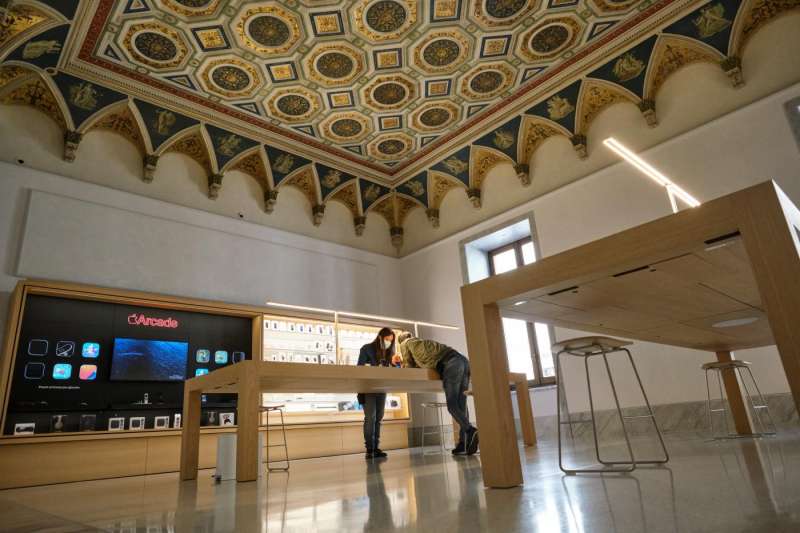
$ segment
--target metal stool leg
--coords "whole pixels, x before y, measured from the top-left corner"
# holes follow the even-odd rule
[[[437,415],[439,433],[440,447],[440,451],[443,455],[446,450],[444,440],[444,434],[442,420],[441,407],[437,407],[436,411]]]
[[[642,464],[662,464],[669,461],[669,455],[661,432],[653,410],[643,386],[638,370],[632,357],[632,355],[628,349],[622,349],[626,353],[630,362],[646,405],[649,414],[636,417],[628,417],[628,419],[633,418],[649,417],[652,421],[658,437],[664,456],[664,460],[638,460],[637,463]]]
[[[766,402],[749,367],[745,367],[748,372],[751,381],[759,398],[760,404],[756,405],[750,391],[747,386],[747,382],[741,371],[741,367],[735,368],[739,374],[740,379],[751,407],[753,413],[753,417],[758,421],[760,431],[756,432],[754,430],[754,435],[761,436],[772,435],[776,435],[776,427],[770,413]],[[761,414],[761,409],[765,410],[770,422],[773,431],[770,431],[768,427],[763,420]]]
[[[267,410],[266,413],[267,417],[266,426],[266,454],[267,472],[274,472],[279,471],[288,472],[289,470],[290,464],[288,456],[288,446],[285,429],[285,424],[283,412],[283,409],[273,409],[280,413],[282,435],[283,441],[281,444],[270,444],[269,439],[269,413],[274,410]],[[284,467],[270,467],[271,462],[269,456],[269,450],[273,447],[283,447],[285,455],[284,461],[286,466]],[[279,460],[274,462],[283,462]]]
[[[721,407],[720,410],[723,414],[724,425],[726,433],[726,437],[732,436],[731,435],[728,419],[727,404],[727,398],[723,392],[722,377],[722,373],[720,370],[716,370],[720,395],[720,402]]]
[[[707,414],[709,423],[709,427],[710,435],[713,437],[715,434],[713,423],[713,414],[711,404],[710,384],[708,377],[709,370],[707,368],[705,371],[705,377],[707,388]]]
[[[422,454],[425,455],[425,439],[427,427],[426,415],[427,413],[427,407],[422,405],[422,421],[423,421],[421,441]]]
[[[623,434],[630,459],[630,461],[604,461],[600,459],[599,446],[597,449],[598,460],[605,465],[628,465],[630,468],[624,469],[613,468],[613,470],[626,472],[635,470],[638,461],[636,459],[633,453],[632,447],[625,423],[625,418],[620,405],[616,388],[607,358],[608,352],[603,351],[602,355],[604,363],[609,379],[616,408],[622,427]],[[587,372],[588,370],[588,357],[587,359]],[[597,444],[597,437],[595,441]]]

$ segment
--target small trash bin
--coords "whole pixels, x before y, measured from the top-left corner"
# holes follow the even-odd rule
[[[224,433],[217,436],[217,456],[215,473],[213,477],[218,482],[236,479],[236,443],[237,441],[235,433]],[[264,438],[264,433],[259,432],[258,464],[259,464],[258,476],[263,477],[263,470],[261,466],[263,464]]]

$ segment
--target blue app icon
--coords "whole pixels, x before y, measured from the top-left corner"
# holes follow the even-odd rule
[[[72,370],[72,365],[60,363],[55,365],[54,366],[52,374],[52,377],[57,380],[66,380],[70,378]]]
[[[214,359],[216,364],[226,364],[228,361],[228,352],[224,350],[217,350],[214,355]]]
[[[205,368],[197,368],[195,372],[195,376],[199,376],[206,375],[209,373],[209,369]]]
[[[99,343],[93,342],[85,342],[82,346],[82,357],[87,358],[98,358],[100,354],[100,347]]]
[[[210,350],[206,349],[198,349],[196,352],[196,362],[201,363],[206,363],[210,362]]]

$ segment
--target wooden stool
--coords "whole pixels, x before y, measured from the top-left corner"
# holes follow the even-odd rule
[[[668,462],[669,456],[660,431],[630,351],[624,346],[630,346],[631,342],[605,337],[596,336],[576,338],[553,344],[552,351],[556,353],[557,397],[557,421],[559,466],[562,471],[568,474],[608,472],[629,472],[634,470],[638,464],[662,464]],[[616,408],[622,426],[623,434],[630,459],[626,461],[604,461],[600,455],[588,361],[593,356],[602,356],[609,379]],[[590,421],[571,421],[563,384],[563,378],[561,370],[561,357],[564,353],[584,358],[584,363],[590,408]],[[636,416],[625,416],[620,405],[617,392],[608,361],[608,355],[617,352],[626,352],[632,367],[649,414]],[[569,425],[571,431],[574,424],[591,422],[593,431],[595,454],[600,466],[577,469],[568,469],[564,467],[562,458],[561,425]],[[650,418],[655,428],[665,459],[651,460],[637,460],[634,455],[625,423],[629,419]],[[566,409],[567,420],[562,422],[561,415],[563,398]]]
[[[703,364],[701,368],[705,371],[705,376],[707,387],[707,410],[710,436],[714,439],[718,439],[771,436],[776,434],[776,426],[772,418],[765,400],[750,369],[751,363],[739,360],[715,362]],[[727,397],[723,391],[722,374],[726,372],[736,372],[750,404],[754,421],[758,421],[761,431],[743,435],[730,432],[728,421]],[[712,409],[712,401],[708,376],[710,371],[716,372],[718,380],[720,395],[719,399],[721,407],[717,409]],[[726,435],[716,435],[713,423],[713,416],[714,412],[722,412],[726,431]],[[760,403],[756,405],[748,387],[742,370],[746,370]],[[766,415],[769,421],[769,427],[761,417],[762,410]]]
[[[281,403],[280,405],[264,406],[259,407],[262,412],[266,414],[266,425],[265,423],[266,433],[265,437],[266,443],[266,462],[268,472],[279,471],[289,472],[289,466],[288,450],[283,411],[285,406]],[[283,442],[279,444],[270,444],[269,439],[269,414],[276,411],[280,413],[280,425],[282,433]],[[285,462],[285,466],[277,467],[270,467],[269,449],[273,447],[283,447],[285,455],[285,460],[272,461],[278,463]]]

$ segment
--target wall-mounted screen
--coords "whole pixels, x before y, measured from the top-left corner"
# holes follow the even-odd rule
[[[122,338],[115,338],[113,347],[112,356],[110,379],[117,381],[183,381],[186,375],[188,348],[188,343],[184,342]]]

